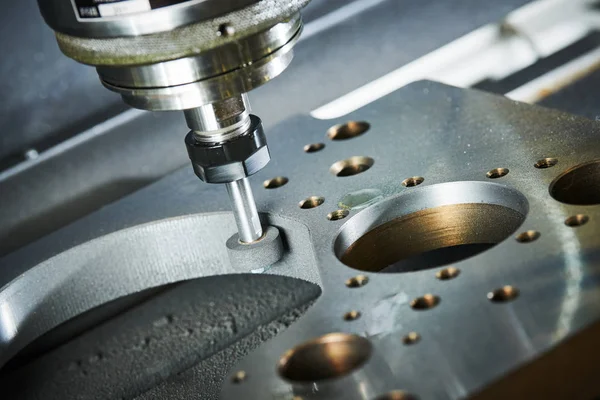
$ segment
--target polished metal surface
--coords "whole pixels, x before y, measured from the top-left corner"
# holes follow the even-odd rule
[[[324,294],[298,323],[238,365],[230,376],[245,370],[247,380],[225,382],[223,398],[319,398],[370,399],[398,389],[428,399],[462,398],[477,393],[497,379],[555,347],[600,318],[600,293],[597,289],[600,206],[558,202],[563,191],[550,192],[565,175],[600,158],[596,122],[478,92],[423,81],[407,87],[341,119],[323,122],[304,117],[290,120],[274,129],[288,134],[272,136],[271,145],[277,157],[257,175],[267,181],[253,183],[259,212],[266,223],[280,228],[288,252],[280,262],[256,272],[289,275],[321,284]],[[139,289],[193,276],[240,272],[224,258],[223,239],[235,231],[232,215],[213,212],[225,210],[226,194],[213,185],[201,185],[186,168],[168,178],[102,210],[0,261],[0,279],[7,284],[0,294],[3,361],[42,332],[91,307]],[[429,265],[401,274],[379,273],[365,261],[353,269],[339,260],[350,247],[390,221],[410,221],[405,227],[425,243],[457,244],[444,239],[457,233],[461,244],[473,244],[480,235],[491,247],[477,255],[465,254],[451,261],[452,271],[444,262],[449,256],[438,254],[438,269]],[[334,377],[310,376],[310,385],[305,382],[307,371],[277,367],[289,364],[290,353],[302,357],[305,344],[327,342],[330,333],[356,334],[368,340],[371,350],[366,352],[361,340],[346,339],[340,359],[328,353],[313,353],[327,372],[335,362]],[[349,120],[369,122],[369,130],[346,140],[328,140],[326,130]],[[374,161],[368,169],[357,166],[340,177],[329,171],[332,165],[356,157]],[[326,142],[319,152],[304,153],[305,144]],[[183,268],[191,259],[202,260],[202,268]],[[444,208],[454,211],[441,221],[435,213]],[[427,223],[410,225],[411,217],[419,220],[425,210]],[[116,280],[112,269],[128,264]],[[497,215],[512,216],[513,222],[496,219]],[[422,251],[448,249],[435,244]],[[303,202],[313,196],[323,197],[323,201]],[[573,381],[578,377],[564,370],[565,377]],[[590,199],[591,192],[583,191],[580,198]],[[460,230],[464,222],[470,230]]]
[[[221,101],[205,105],[192,109],[184,110],[185,118],[189,128],[194,131],[196,140],[212,144],[217,143],[221,143],[247,131],[250,127],[251,123],[250,112],[250,107],[247,94],[243,94]]]
[[[263,231],[250,184],[248,178],[243,179],[225,184],[228,192],[234,216],[238,230],[239,240],[243,243],[251,243],[260,239],[263,235]]]
[[[195,22],[202,21],[222,15],[252,4],[258,3],[260,0],[189,0],[181,2],[174,1],[173,5],[151,10],[149,2],[145,2],[148,10],[140,12],[124,13],[100,18],[81,18],[73,1],[57,0],[38,0],[39,7],[47,23],[56,31],[83,37],[111,37],[143,35],[167,31]],[[125,3],[132,2],[126,0],[121,2]]]

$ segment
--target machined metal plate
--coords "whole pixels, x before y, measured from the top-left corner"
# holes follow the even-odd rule
[[[278,125],[270,143],[273,161],[253,178],[255,197],[265,223],[276,225],[284,235],[289,253],[279,263],[243,272],[228,263],[223,239],[235,231],[233,217],[225,211],[227,193],[220,186],[200,184],[189,168],[182,170],[43,239],[0,260],[0,280],[10,283],[0,291],[0,358],[3,362],[44,331],[94,306],[141,289],[193,277],[242,272],[279,274],[302,278],[320,284],[324,293],[297,323],[242,361],[225,381],[223,399],[400,399],[400,390],[423,399],[465,398],[482,392],[486,387],[563,344],[594,324],[600,316],[598,281],[600,248],[600,166],[599,128],[596,122],[483,93],[420,81],[338,120],[324,122],[302,116]],[[589,388],[588,376],[565,366],[563,390]],[[553,379],[542,383],[554,389]],[[576,399],[583,393],[569,392]],[[554,394],[561,398],[560,386]]]

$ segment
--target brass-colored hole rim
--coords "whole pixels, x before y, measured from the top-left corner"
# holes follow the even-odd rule
[[[266,189],[274,189],[279,188],[285,185],[289,182],[288,178],[283,176],[279,176],[268,180],[263,181],[263,187]]]
[[[327,215],[327,219],[331,221],[337,221],[345,218],[349,215],[349,211],[347,210],[337,210],[332,212]]]
[[[533,230],[528,230],[517,235],[516,238],[517,242],[522,243],[529,243],[533,242],[537,240],[541,237],[541,233],[537,231]]]
[[[496,168],[487,172],[486,176],[491,179],[497,179],[506,176],[510,172],[508,168]]]
[[[327,146],[323,143],[311,143],[313,144],[308,144],[304,146],[303,150],[307,153],[313,153],[318,152],[324,149]]]
[[[588,216],[584,214],[578,214],[567,218],[564,223],[566,225],[570,227],[577,227],[582,226],[588,223],[589,221],[589,216]]]
[[[431,294],[426,294],[426,295],[413,299],[410,304],[411,308],[421,311],[423,310],[427,310],[431,309],[435,307],[439,304],[441,300],[439,296]]]
[[[545,169],[550,168],[558,164],[558,159],[554,158],[543,158],[539,160],[534,164],[535,169],[536,168],[541,169]]]
[[[425,179],[423,177],[419,176],[416,176],[405,179],[402,183],[402,185],[405,187],[412,187],[417,186],[423,183]]]
[[[349,288],[358,288],[364,286],[369,282],[369,278],[367,276],[363,275],[357,275],[357,276],[350,278],[346,280],[345,285]]]
[[[352,139],[362,135],[368,131],[370,127],[370,124],[364,121],[348,121],[347,123],[341,124],[336,125],[328,129],[327,134],[328,138],[335,141]]]
[[[320,196],[311,196],[299,202],[299,207],[302,209],[310,209],[315,208],[321,205],[325,202],[325,198]]]
[[[359,369],[369,360],[373,350],[371,342],[366,338],[356,335],[344,333],[330,333],[300,344],[284,353],[278,362],[278,371],[280,376],[287,381],[294,382],[311,383],[343,377]]]
[[[353,321],[359,319],[361,316],[361,312],[356,310],[352,310],[344,314],[343,319],[346,321]]]
[[[550,195],[556,200],[562,203],[567,204],[585,206],[591,206],[600,205],[600,190],[597,189],[600,187],[600,158],[571,167],[564,171],[556,178],[551,183],[549,189]]]
[[[364,156],[354,156],[347,159],[338,161],[333,164],[330,168],[330,173],[338,177],[347,177],[357,175],[367,171],[374,165],[374,159],[370,157]]]
[[[404,336],[402,340],[403,344],[408,345],[412,345],[417,343],[420,341],[421,337],[417,332],[411,332]]]
[[[436,278],[440,280],[450,280],[455,278],[459,276],[460,274],[460,269],[459,269],[455,267],[448,267],[443,269],[436,272]]]
[[[518,289],[510,285],[506,285],[493,291],[488,293],[487,297],[491,302],[498,303],[503,303],[515,300],[519,296],[520,292]]]
[[[245,371],[241,370],[239,371],[237,371],[232,377],[232,382],[236,384],[238,384],[244,382],[247,378],[247,374]]]

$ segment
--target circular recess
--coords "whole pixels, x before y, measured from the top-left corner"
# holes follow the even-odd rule
[[[520,243],[530,243],[535,241],[540,238],[541,235],[540,232],[532,230],[531,230],[520,233],[521,234],[517,235],[516,240]]]
[[[363,156],[354,156],[344,160],[342,160],[335,163],[330,167],[330,172],[334,175],[340,177],[344,177],[356,175],[366,171],[372,167],[375,161],[372,158]]]
[[[404,336],[402,340],[404,345],[410,345],[415,344],[420,341],[420,335],[416,332],[411,332]]]
[[[500,178],[505,176],[509,173],[509,169],[505,168],[497,168],[490,171],[486,174],[487,177],[491,179],[495,179]]]
[[[244,382],[247,378],[247,373],[244,371],[239,371],[235,373],[232,378],[232,382],[238,384]]]
[[[304,152],[309,153],[313,153],[318,152],[324,149],[325,148],[325,144],[323,143],[312,143],[314,144],[309,144],[304,146]]]
[[[299,207],[303,209],[309,209],[317,207],[323,204],[325,200],[323,197],[317,196],[312,196],[303,200],[299,203]]]
[[[512,286],[508,285],[490,292],[487,296],[490,301],[497,303],[501,303],[511,301],[517,298],[519,294],[519,290]]]
[[[579,165],[564,172],[550,184],[550,193],[553,198],[563,203],[577,205],[600,205],[600,171],[600,160],[596,160],[591,162]]]
[[[370,358],[372,351],[372,346],[369,340],[360,336],[342,333],[331,333],[304,343],[286,352],[279,361],[278,370],[279,374],[285,379],[292,382],[302,382],[307,383],[342,377],[351,373],[362,366]]]
[[[437,306],[441,302],[440,297],[435,295],[429,294],[424,295],[424,296],[413,299],[410,304],[411,308],[418,310],[426,310],[431,309]]]
[[[460,272],[461,271],[457,268],[453,267],[449,267],[441,270],[436,273],[436,278],[440,280],[450,280],[455,278],[459,276]]]
[[[361,314],[359,311],[353,310],[352,311],[345,313],[343,319],[346,321],[353,321],[358,319],[359,317],[360,319]]]
[[[329,139],[334,140],[345,140],[354,138],[359,136],[367,132],[370,127],[369,123],[362,121],[349,121],[348,123],[336,125],[332,127],[327,131],[327,135]]]
[[[589,217],[586,215],[581,214],[577,214],[568,218],[565,220],[565,224],[570,227],[576,227],[584,225],[588,222],[589,222]]]
[[[414,177],[408,178],[403,181],[402,184],[403,186],[408,187],[412,187],[417,186],[424,182],[424,178],[422,177],[416,176]]]
[[[347,287],[352,288],[357,288],[361,287],[365,285],[369,282],[369,278],[367,276],[363,275],[358,275],[358,276],[348,279],[345,283]]]
[[[367,208],[345,223],[334,243],[335,255],[346,265],[362,271],[377,272],[409,272],[451,265],[480,253],[512,236],[524,221],[528,211],[527,199],[519,192],[500,184],[479,182],[453,182],[444,184],[424,186],[381,201]],[[457,203],[449,203],[448,198]]]
[[[349,215],[349,211],[347,210],[338,210],[328,214],[327,217],[330,221],[335,221],[340,220],[345,218]]]
[[[264,188],[269,189],[275,189],[281,187],[285,185],[290,181],[287,177],[279,176],[265,181],[263,183]]]
[[[404,391],[396,390],[380,396],[377,397],[373,400],[420,400],[415,396]]]
[[[538,160],[534,165],[535,168],[542,169],[550,168],[554,166],[558,163],[558,159],[554,158],[545,158]]]

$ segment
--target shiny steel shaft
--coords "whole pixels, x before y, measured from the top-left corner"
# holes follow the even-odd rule
[[[238,230],[239,238],[242,243],[251,243],[261,238],[263,233],[255,202],[254,197],[248,179],[246,178],[231,182],[226,184]]]

